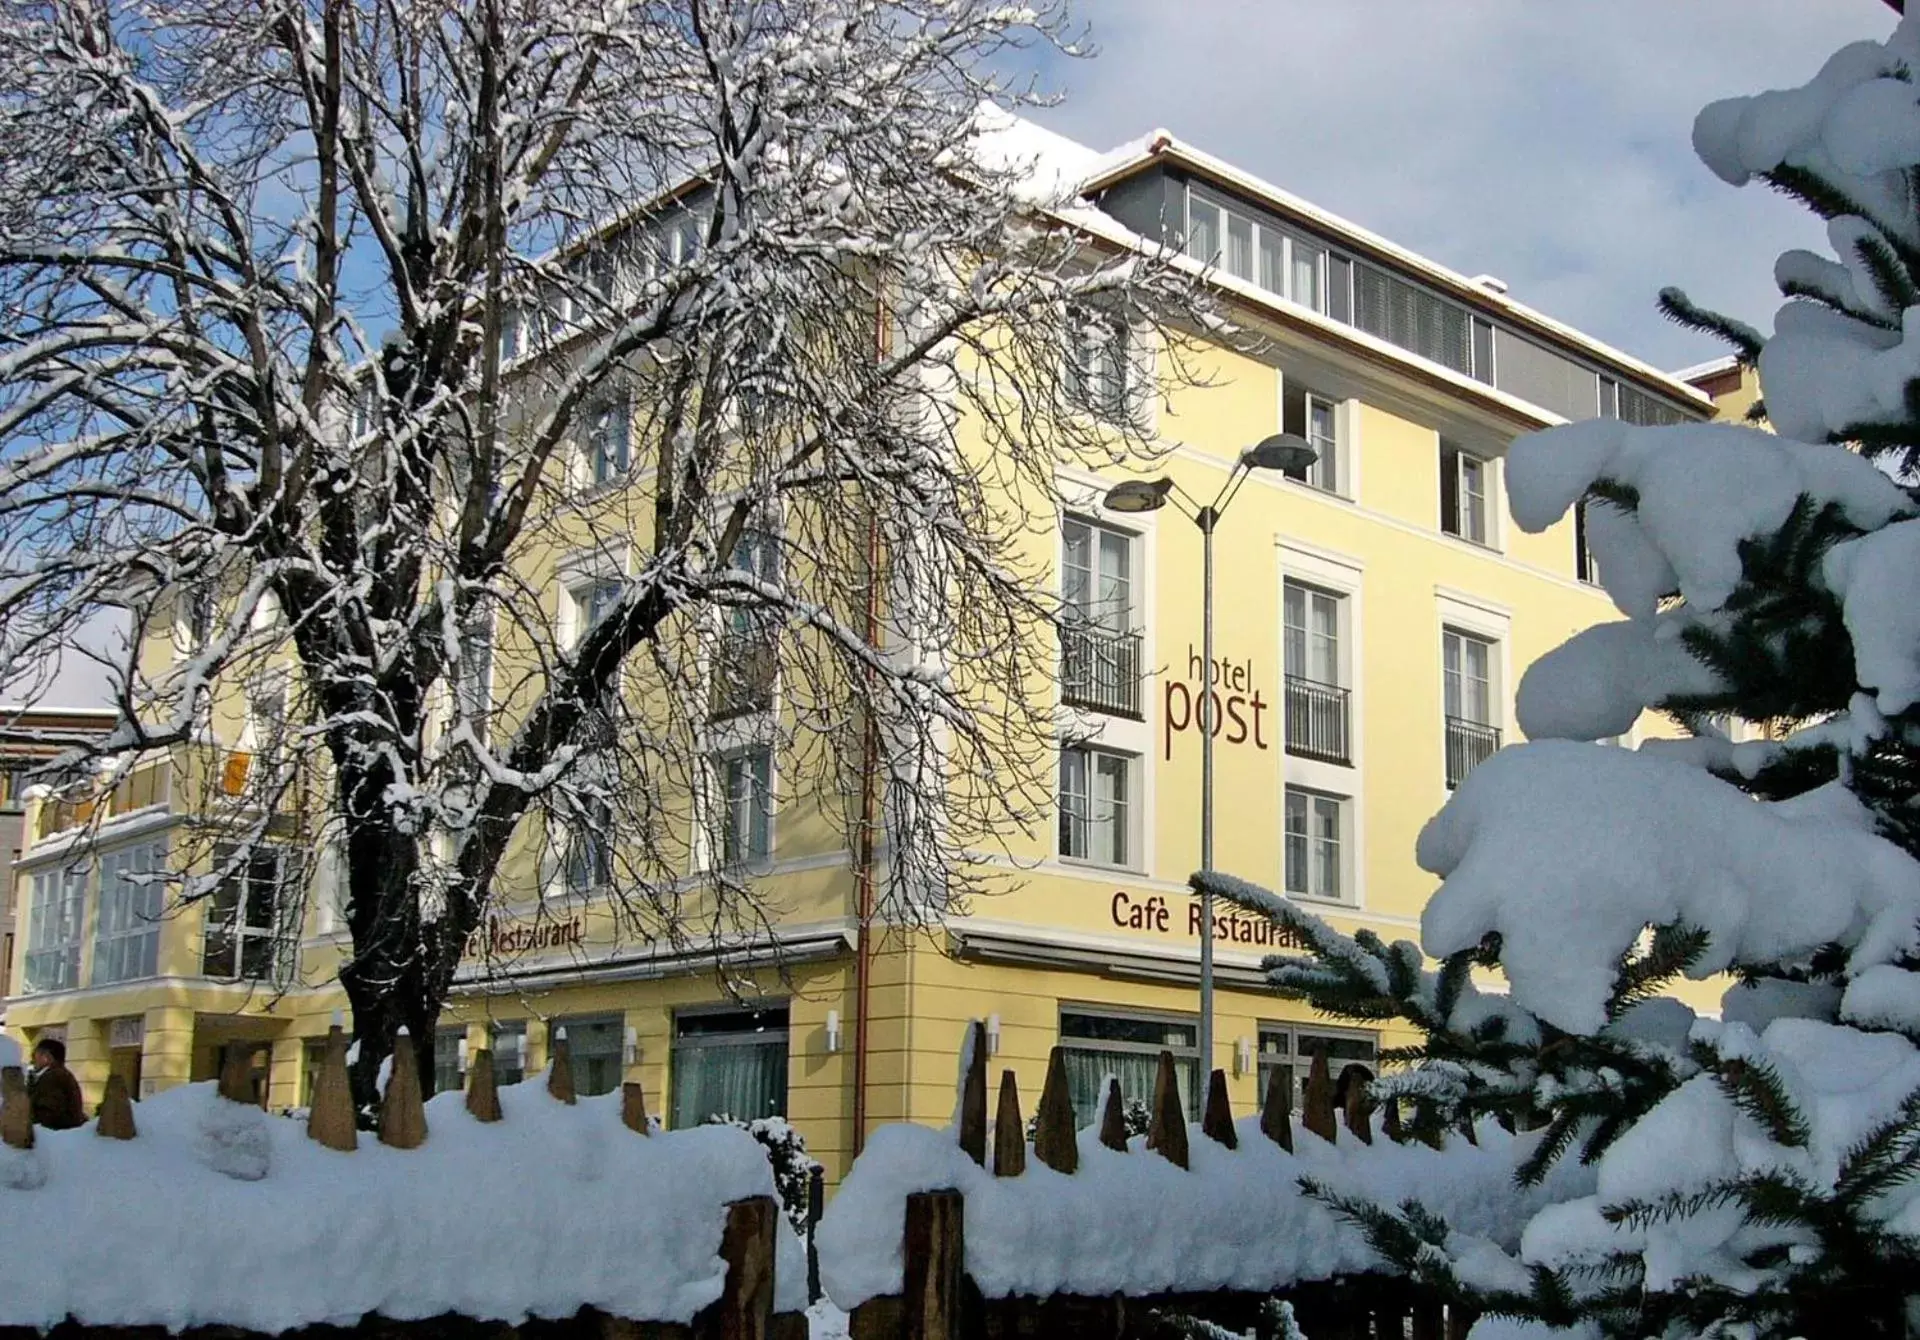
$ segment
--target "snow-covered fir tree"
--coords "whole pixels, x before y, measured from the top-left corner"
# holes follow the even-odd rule
[[[593,0],[3,0],[0,40],[0,683],[110,605],[175,634],[176,656],[127,655],[115,666],[121,722],[95,753],[111,762],[207,742],[209,699],[245,697],[245,782],[209,796],[212,873],[174,888],[189,901],[244,863],[276,813],[318,817],[296,839],[315,855],[338,850],[361,1103],[400,1025],[430,1052],[439,1002],[491,907],[510,842],[544,841],[543,882],[589,884],[617,899],[628,934],[688,946],[756,933],[768,919],[750,880],[719,860],[707,900],[684,897],[690,832],[720,843],[721,805],[707,804],[716,696],[780,680],[783,788],[850,799],[822,812],[862,852],[885,831],[879,914],[901,920],[934,915],[970,890],[962,857],[1042,813],[1054,723],[1026,688],[1052,672],[1050,582],[1025,541],[1052,506],[1056,468],[1146,448],[1132,397],[1095,423],[1056,409],[1074,393],[1067,340],[1127,322],[1167,378],[1181,375],[1170,314],[1198,315],[1191,283],[1147,259],[1099,261],[1006,112],[1028,96],[999,78],[1031,45],[1070,51],[1058,7],[979,0],[687,0],[645,5]],[[556,566],[573,594],[561,609],[540,573]]]
[[[1527,1133],[1516,1176],[1566,1190],[1524,1225],[1517,1256],[1457,1232],[1417,1205],[1371,1205],[1322,1189],[1391,1260],[1472,1305],[1607,1337],[1898,1337],[1920,1324],[1920,647],[1920,62],[1920,19],[1903,19],[1889,41],[1844,48],[1806,86],[1712,104],[1694,125],[1697,152],[1728,183],[1764,181],[1824,218],[1833,254],[1789,252],[1776,267],[1785,302],[1768,337],[1666,294],[1669,313],[1727,336],[1759,371],[1769,431],[1727,424],[1645,429],[1599,419],[1522,437],[1508,456],[1512,512],[1521,528],[1537,532],[1582,505],[1601,581],[1625,619],[1585,630],[1532,666],[1518,689],[1517,716],[1530,742],[1502,750],[1472,773],[1419,837],[1418,863],[1443,881],[1422,916],[1422,945],[1338,934],[1300,908],[1224,877],[1218,890],[1299,929],[1313,952],[1273,966],[1276,984],[1348,1018],[1410,1021],[1424,1039],[1376,1092],[1409,1106],[1416,1135],[1453,1141],[1490,1118]],[[1700,1016],[1660,988],[1724,973],[1732,978],[1716,1017]],[[1651,708],[1687,726],[1686,738],[1613,746]]]

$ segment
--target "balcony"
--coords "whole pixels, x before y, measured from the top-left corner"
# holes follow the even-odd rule
[[[171,758],[161,757],[144,763],[130,770],[110,791],[82,797],[44,800],[38,807],[33,828],[34,840],[43,840],[99,819],[115,818],[151,806],[168,804],[171,798],[173,765]]]
[[[1285,736],[1287,753],[1298,757],[1347,766],[1351,765],[1350,730],[1350,694],[1348,689],[1288,674],[1285,681]]]
[[[1117,633],[1087,623],[1060,626],[1062,704],[1135,720],[1141,720],[1141,666],[1143,639],[1139,633]]]
[[[1452,716],[1446,716],[1446,783],[1449,789],[1456,788],[1471,770],[1501,746],[1499,727]]]

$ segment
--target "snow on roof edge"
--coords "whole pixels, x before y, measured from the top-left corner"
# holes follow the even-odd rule
[[[1738,358],[1734,355],[1726,355],[1673,371],[1668,375],[1677,380],[1691,382],[1699,378],[1718,374],[1732,370],[1738,366]]]

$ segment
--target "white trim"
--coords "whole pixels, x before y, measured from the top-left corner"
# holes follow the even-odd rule
[[[1284,887],[1285,852],[1284,809],[1286,789],[1291,786],[1339,797],[1343,803],[1343,895],[1337,904],[1315,899],[1316,906],[1365,907],[1367,882],[1365,806],[1365,649],[1364,561],[1354,557],[1275,534],[1279,570],[1280,640],[1276,661],[1280,667],[1277,742],[1281,757],[1281,791],[1274,799],[1280,843],[1278,882]],[[1286,712],[1284,587],[1288,579],[1335,594],[1340,598],[1339,635],[1342,685],[1349,693],[1348,745],[1350,762],[1347,766],[1294,756],[1286,750],[1285,731]]]

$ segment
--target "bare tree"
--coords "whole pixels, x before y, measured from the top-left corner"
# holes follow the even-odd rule
[[[1179,323],[1199,311],[1190,287],[1153,259],[1102,251],[981,102],[1021,103],[996,77],[1030,46],[1068,50],[1058,12],[966,0],[0,0],[0,670],[107,604],[131,604],[145,629],[177,629],[172,655],[129,655],[109,758],[204,743],[217,705],[245,696],[252,763],[242,787],[209,788],[212,873],[181,882],[178,897],[201,898],[292,814],[319,817],[344,854],[356,1092],[364,1102],[402,1024],[421,1047],[516,850],[610,888],[634,936],[701,941],[753,929],[765,916],[713,758],[750,723],[780,749],[783,794],[821,794],[850,851],[878,853],[877,906],[888,918],[934,918],[973,888],[979,852],[1043,811],[1051,712],[1051,566],[1057,468],[1150,450],[1135,358],[1177,375]]]

